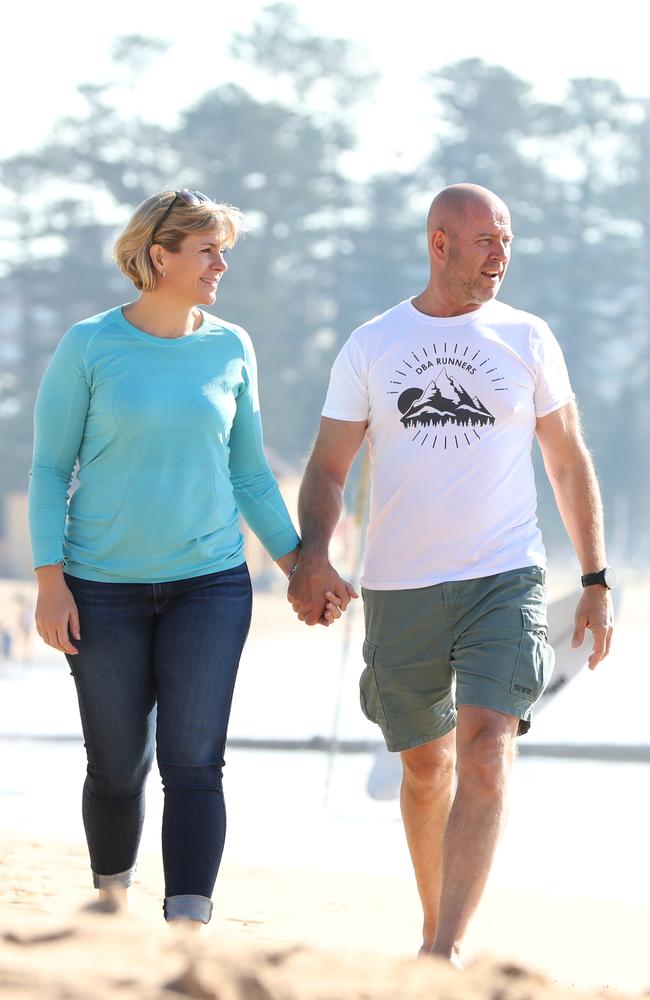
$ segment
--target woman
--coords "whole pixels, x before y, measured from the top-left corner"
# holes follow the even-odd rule
[[[201,311],[214,303],[220,281],[228,266],[224,258],[243,228],[240,211],[185,189],[154,194],[139,206],[115,245],[115,261],[140,292],[137,300],[78,323],[64,335],[43,378],[35,409],[35,446],[30,488],[30,524],[39,592],[36,614],[37,630],[45,642],[66,654],[76,684],[88,761],[83,797],[83,815],[95,888],[120,905],[133,878],[144,815],[144,783],[156,751],[165,794],[162,837],[165,880],[164,917],[207,923],[225,836],[225,813],[221,781],[226,733],[236,673],[251,618],[251,591],[238,518],[240,511],[280,568],[289,576],[296,563],[299,541],[264,454],[253,346],[245,330]],[[339,616],[336,597],[329,595],[324,624]],[[68,502],[68,488],[78,458],[78,487]]]

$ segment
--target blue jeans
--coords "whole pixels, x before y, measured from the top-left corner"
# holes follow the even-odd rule
[[[162,842],[165,883],[165,919],[184,917],[208,922],[212,909],[211,899],[225,840],[226,820],[222,786],[225,741],[237,669],[250,624],[252,600],[249,572],[245,564],[228,570],[183,580],[156,584],[102,583],[65,575],[79,610],[81,641],[72,640],[80,652],[67,658],[77,690],[88,763],[83,793],[83,816],[95,888],[106,888],[116,883],[128,886],[132,882],[144,817],[144,788],[155,750],[164,789]]]

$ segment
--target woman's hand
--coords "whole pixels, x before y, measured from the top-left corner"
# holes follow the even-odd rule
[[[351,600],[359,597],[350,583],[342,579],[325,558],[318,560],[303,557],[290,575],[289,585],[287,597],[299,619],[310,626],[317,624],[329,624],[347,608]]]
[[[341,607],[341,600],[333,592],[327,591],[325,594],[326,602],[324,611],[319,623],[329,627],[336,619],[340,618],[342,614]]]
[[[35,614],[36,629],[43,641],[54,648],[70,655],[76,655],[78,651],[72,643],[70,637],[80,640],[80,631],[78,610],[71,592],[65,582],[61,564],[39,567],[36,572],[39,588]]]

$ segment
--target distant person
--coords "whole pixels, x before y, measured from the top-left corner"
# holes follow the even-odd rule
[[[11,627],[8,623],[5,622],[0,624],[0,650],[3,660],[8,661],[12,660],[13,648],[13,633]]]
[[[32,649],[33,619],[33,614],[34,610],[33,603],[30,598],[23,594],[17,594],[15,599],[17,604],[17,629],[21,642],[21,655],[23,661],[28,661],[30,657]]]
[[[612,634],[611,571],[607,568],[599,487],[581,432],[573,394],[560,347],[545,321],[495,300],[510,259],[512,235],[509,210],[498,196],[474,184],[457,184],[443,190],[430,205],[427,232],[431,276],[425,290],[354,330],[334,363],[319,434],[300,489],[299,512],[303,543],[288,595],[299,618],[313,625],[324,613],[323,591],[341,589],[340,580],[328,561],[328,543],[341,512],[341,495],[352,462],[366,434],[370,448],[372,488],[363,588],[366,635],[360,697],[365,714],[381,727],[389,750],[401,753],[403,772],[401,799],[402,814],[424,914],[422,952],[443,955],[458,965],[466,928],[481,898],[505,818],[507,785],[515,752],[515,737],[528,731],[534,705],[550,678],[554,656],[547,640],[545,553],[538,525],[531,447],[536,435],[561,514],[582,568],[583,591],[576,612],[573,646],[581,645],[586,628],[593,632],[592,670],[608,653]],[[454,793],[454,761],[459,779]]]
[[[76,684],[88,761],[83,797],[83,815],[95,888],[119,906],[133,880],[144,815],[144,784],[156,750],[165,795],[162,835],[166,920],[184,918],[198,925],[211,919],[211,897],[223,849],[226,826],[222,781],[226,732],[236,674],[251,615],[251,587],[238,518],[240,512],[283,572],[289,575],[296,562],[299,541],[264,453],[254,348],[244,329],[207,313],[228,266],[225,257],[243,227],[239,210],[185,189],[154,194],[138,207],[114,246],[117,265],[141,293],[136,300],[75,324],[63,337],[43,377],[35,408],[35,439],[30,491],[31,535],[39,592],[35,616],[38,633],[46,643],[66,654]],[[320,616],[326,625],[340,614],[334,594]],[[68,489],[77,459],[79,486],[68,501]]]

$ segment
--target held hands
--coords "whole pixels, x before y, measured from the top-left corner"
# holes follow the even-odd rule
[[[329,625],[345,611],[352,599],[359,598],[351,584],[342,579],[326,559],[314,560],[303,557],[290,577],[287,598],[300,621],[310,626],[317,624]]]
[[[585,630],[589,629],[593,634],[593,649],[588,661],[589,668],[593,670],[608,654],[610,650],[614,624],[612,602],[609,590],[598,584],[585,587],[577,606],[575,617],[575,627],[571,643],[572,647],[576,648],[582,645],[585,635]]]

